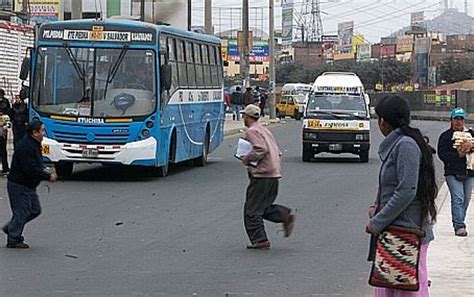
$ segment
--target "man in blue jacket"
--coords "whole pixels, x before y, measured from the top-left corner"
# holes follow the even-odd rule
[[[446,180],[451,196],[451,206],[452,222],[455,233],[455,235],[464,237],[468,235],[466,228],[465,219],[467,210],[471,196],[474,179],[474,172],[467,169],[466,159],[466,155],[472,151],[473,146],[470,141],[466,141],[456,148],[454,146],[453,135],[455,131],[465,131],[465,120],[467,113],[461,108],[455,108],[451,113],[451,128],[442,133],[438,141],[438,155],[444,164],[445,176]]]
[[[28,244],[24,243],[24,239],[22,235],[25,224],[37,217],[41,212],[41,208],[38,196],[36,192],[36,188],[42,180],[47,180],[54,183],[57,179],[56,173],[48,173],[44,171],[41,150],[41,142],[45,132],[44,127],[41,121],[33,121],[26,128],[27,136],[22,139],[14,152],[11,169],[8,177],[7,188],[9,196],[10,204],[13,215],[9,223],[1,229],[7,234],[7,248],[29,248]]]

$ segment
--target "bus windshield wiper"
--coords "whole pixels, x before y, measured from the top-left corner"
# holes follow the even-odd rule
[[[124,45],[117,59],[114,64],[110,67],[107,76],[106,83],[104,93],[104,99],[105,101],[106,97],[108,86],[113,80],[118,70],[120,65],[123,60],[125,55],[128,50],[128,46],[126,45]]]
[[[69,58],[72,63],[77,74],[82,83],[83,87],[82,94],[82,99],[79,101],[81,102],[87,99],[86,91],[85,72],[81,67],[78,62],[76,56],[75,58],[74,54],[68,44],[64,44],[67,53]]]
[[[84,82],[84,79],[85,75],[84,71],[80,66],[77,60],[69,46],[66,44],[65,43],[65,48],[69,58],[73,65],[80,79]]]

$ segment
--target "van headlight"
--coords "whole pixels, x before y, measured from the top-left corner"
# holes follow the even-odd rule
[[[303,134],[303,138],[306,139],[313,140],[317,140],[318,138],[318,134],[316,133],[304,132]]]
[[[368,133],[366,134],[356,134],[355,136],[355,140],[361,141],[365,140],[369,140],[369,135]]]

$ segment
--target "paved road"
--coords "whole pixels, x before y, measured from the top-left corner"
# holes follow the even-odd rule
[[[247,242],[242,223],[242,207],[247,178],[244,170],[233,156],[233,146],[238,136],[227,137],[206,168],[177,167],[164,179],[148,177],[139,170],[127,168],[81,166],[70,180],[56,183],[49,188],[43,183],[39,188],[44,210],[43,215],[26,228],[25,236],[33,248],[22,251],[0,248],[0,296],[260,296],[367,296],[373,290],[366,285],[369,266],[366,261],[367,237],[363,232],[366,221],[366,206],[375,199],[379,161],[375,153],[382,137],[373,121],[373,145],[369,163],[361,164],[352,155],[320,159],[311,163],[301,163],[300,122],[290,121],[284,124],[274,125],[272,129],[284,154],[283,175],[280,185],[279,202],[298,209],[294,235],[287,240],[278,232],[279,226],[266,224],[273,248],[268,251],[249,251],[244,248]],[[434,141],[447,124],[438,122],[417,123]],[[10,215],[4,181],[0,186],[0,221],[6,221]]]

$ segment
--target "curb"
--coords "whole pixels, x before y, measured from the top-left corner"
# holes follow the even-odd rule
[[[247,127],[242,126],[242,127],[235,128],[231,128],[227,130],[224,129],[224,137],[242,133],[245,132],[246,128]],[[283,122],[278,119],[269,119],[271,120],[261,122],[263,126],[267,126],[276,124],[283,123]]]

